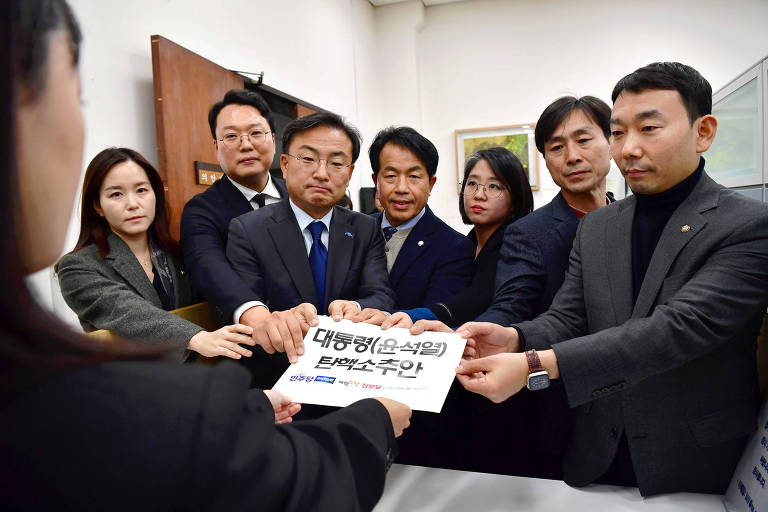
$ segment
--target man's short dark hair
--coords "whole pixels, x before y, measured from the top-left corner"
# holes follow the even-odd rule
[[[426,138],[410,127],[399,127],[391,126],[380,131],[376,136],[369,149],[369,154],[371,165],[374,175],[378,175],[380,168],[380,154],[383,148],[388,142],[409,150],[414,153],[417,157],[424,165],[429,176],[432,177],[436,174],[439,157],[436,147]]]
[[[285,127],[283,135],[282,144],[283,152],[289,151],[290,145],[295,135],[315,128],[324,127],[334,128],[345,132],[352,144],[352,164],[356,161],[359,155],[362,139],[359,131],[353,126],[349,124],[340,116],[334,113],[328,112],[321,112],[301,117],[292,121]]]
[[[712,108],[712,88],[708,81],[694,68],[677,62],[656,62],[640,68],[619,80],[612,92],[612,101],[615,103],[618,96],[624,91],[638,93],[648,90],[674,90],[678,92],[687,111],[690,123],[702,116],[711,114]]]
[[[552,137],[554,132],[567,116],[576,110],[580,110],[600,128],[607,140],[610,136],[610,121],[611,109],[607,104],[598,98],[591,96],[576,97],[572,96],[564,96],[551,103],[542,113],[536,125],[535,132],[535,145],[542,155],[545,155],[545,145]]]
[[[208,117],[209,124],[212,136],[216,140],[216,133],[217,117],[223,108],[229,105],[244,105],[251,106],[257,109],[261,115],[266,119],[273,134],[275,133],[275,124],[271,109],[262,96],[257,93],[252,91],[232,89],[226,93],[223,99],[212,106],[209,112]]]

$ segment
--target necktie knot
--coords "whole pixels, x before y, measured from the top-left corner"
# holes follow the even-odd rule
[[[258,208],[261,208],[265,206],[265,200],[266,196],[262,193],[258,193],[250,200],[258,206]]]
[[[397,231],[397,228],[390,226],[388,226],[383,228],[383,232],[385,240],[386,241],[388,242]]]
[[[319,221],[315,221],[310,224],[309,227],[314,242],[317,242],[321,240],[321,236],[325,227],[323,223]]]

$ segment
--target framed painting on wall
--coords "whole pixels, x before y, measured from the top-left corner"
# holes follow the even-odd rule
[[[534,123],[525,124],[469,129],[455,130],[455,139],[458,189],[460,193],[460,182],[463,176],[465,162],[476,151],[498,146],[507,148],[519,158],[526,174],[532,190],[539,190],[539,176],[537,152],[534,139]]]

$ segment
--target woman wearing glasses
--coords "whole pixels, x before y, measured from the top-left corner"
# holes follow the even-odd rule
[[[224,356],[236,359],[250,356],[252,352],[238,344],[253,345],[252,328],[241,324],[226,326],[214,332],[207,332],[195,324],[175,316],[168,311],[193,303],[193,294],[188,277],[181,268],[178,243],[170,237],[162,180],[157,171],[142,155],[128,148],[108,148],[96,155],[87,168],[82,189],[80,233],[75,249],[61,259],[57,269],[62,295],[69,306],[78,316],[85,331],[107,329],[125,338],[148,343],[160,343],[174,348],[174,353],[179,360],[185,359],[189,349],[207,357]]]
[[[473,320],[491,304],[493,297],[496,268],[506,226],[533,211],[533,200],[529,182],[518,158],[506,148],[494,147],[476,152],[466,161],[459,200],[459,208],[463,221],[474,226],[468,236],[476,245],[473,279],[469,287],[449,300],[419,308],[394,313],[381,324],[382,328],[397,327],[409,328],[417,319],[439,320],[448,325],[454,327]]]

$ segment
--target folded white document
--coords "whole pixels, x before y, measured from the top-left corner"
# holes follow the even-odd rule
[[[405,403],[415,410],[440,412],[455,375],[455,367],[459,364],[466,342],[461,336],[455,333],[426,332],[414,337],[407,329],[394,328],[383,331],[377,326],[345,320],[337,322],[326,316],[319,316],[319,325],[310,329],[304,339],[305,351],[296,364],[292,364],[273,387],[291,398],[293,402],[334,406],[345,406],[363,398],[386,397]]]

